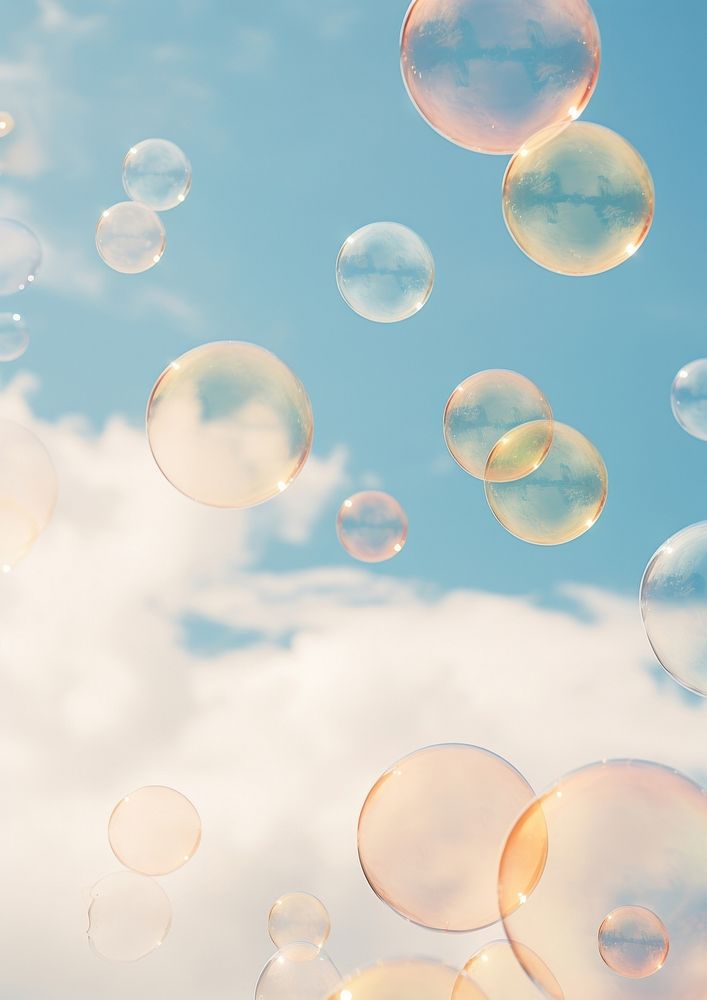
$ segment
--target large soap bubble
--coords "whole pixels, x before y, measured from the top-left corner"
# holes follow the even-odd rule
[[[90,945],[98,956],[112,961],[131,962],[146,957],[163,943],[171,927],[171,907],[168,897],[159,884],[152,879],[132,872],[123,871],[104,876],[91,889],[88,916],[89,923],[87,932]]]
[[[349,554],[360,561],[371,563],[386,561],[401,552],[406,542],[408,530],[408,518],[401,504],[390,494],[380,491],[362,491],[348,498],[342,503],[337,516],[337,534],[342,545]]]
[[[304,943],[294,943],[285,946],[270,959],[263,970],[256,985],[255,1000],[324,1000],[332,994],[341,980],[340,974],[327,954],[317,946]]]
[[[7,572],[27,553],[49,522],[55,506],[58,490],[56,472],[46,448],[33,433],[20,425],[6,420],[0,420],[0,570]]]
[[[492,942],[484,946],[471,957],[462,969],[456,982],[451,1000],[463,1000],[469,981],[479,988],[489,1000],[564,1000],[562,992],[557,981],[538,956],[520,944],[513,946],[505,939]],[[523,965],[519,961],[516,952],[523,952]],[[528,974],[527,969],[532,970],[532,974]]]
[[[166,244],[166,233],[159,216],[151,208],[136,202],[128,201],[119,203],[104,211],[98,221],[96,231],[96,247],[101,257],[108,266],[121,273],[131,274],[140,273],[150,269],[162,258]]]
[[[123,185],[127,195],[134,201],[143,203],[156,211],[164,211],[177,206],[185,200],[190,190],[192,174],[190,162],[182,150],[169,140],[152,138],[138,143],[129,150],[124,159],[123,166]]]
[[[200,346],[172,362],[156,382],[147,407],[147,433],[154,458],[166,478],[185,495],[200,502],[217,507],[242,508],[257,505],[284,491],[300,472],[310,454],[313,432],[313,419],[309,399],[301,382],[279,358],[255,344],[233,341],[223,341]]]
[[[35,234],[24,224],[12,219],[0,218],[0,295],[10,295],[25,288],[34,281],[42,258],[41,246]]]
[[[268,920],[268,929],[271,940],[280,949],[295,943],[305,943],[321,948],[328,938],[331,926],[328,911],[319,899],[308,893],[296,892],[286,894],[278,899],[271,909]]]
[[[115,807],[110,817],[108,831],[110,844],[117,858],[134,871],[147,875],[163,875],[175,871],[190,859],[198,848],[201,837],[201,821],[197,811],[189,799],[174,789],[162,786],[146,786],[124,797]]]
[[[707,440],[707,359],[697,359],[682,367],[675,376],[671,391],[671,406],[674,417],[683,429],[693,436],[701,440]]]
[[[514,153],[529,136],[550,125],[570,122],[581,114],[594,90],[600,66],[600,34],[587,0],[413,0],[405,19],[401,39],[401,66],[408,93],[423,117],[442,135],[465,148],[486,153]]]
[[[444,964],[430,960],[414,959],[382,962],[357,972],[338,986],[337,990],[329,995],[328,1000],[450,1000],[457,978],[457,971]],[[469,980],[460,981],[454,1000],[487,1000],[484,994]]]
[[[614,910],[603,919],[598,932],[598,944],[600,955],[609,968],[620,975],[635,979],[643,979],[658,972],[664,965],[669,952],[669,937],[664,924],[652,911],[640,906],[623,906]]]
[[[25,321],[19,313],[0,313],[0,362],[9,362],[19,359],[25,352],[29,344],[29,332]]]

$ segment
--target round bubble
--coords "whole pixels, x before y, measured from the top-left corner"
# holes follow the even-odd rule
[[[171,907],[167,895],[158,883],[145,876],[124,871],[110,874],[99,880],[91,889],[88,913],[88,937],[91,947],[98,956],[105,959],[124,962],[136,961],[148,955],[163,943],[171,927]]]
[[[534,421],[510,430],[495,446],[488,459],[485,487],[487,500],[494,515],[509,532],[522,540],[539,545],[555,545],[571,541],[588,531],[598,519],[606,503],[608,487],[607,470],[600,454],[591,442],[576,430],[554,421],[551,446],[538,468],[522,479],[512,482],[498,481],[500,471],[510,464],[513,469],[523,463],[526,456],[534,457],[547,432],[545,421]]]
[[[10,295],[25,288],[34,281],[42,258],[41,246],[35,234],[24,224],[12,219],[0,218],[0,295]]]
[[[154,385],[147,409],[147,433],[152,453],[162,473],[173,486],[192,499],[215,507],[242,508],[257,505],[284,491],[302,470],[312,448],[313,420],[309,399],[302,383],[279,358],[257,345],[232,340],[199,346],[170,364]]]
[[[682,428],[695,437],[701,440],[707,440],[707,359],[698,359],[682,367],[676,375],[672,385],[671,396],[671,404],[673,415]]]
[[[503,213],[509,231],[520,249],[536,263],[549,270],[565,275],[582,276],[597,274],[618,266],[634,254],[645,240],[653,220],[655,195],[651,175],[642,157],[624,138],[602,126],[585,122],[576,122],[562,130],[547,129],[526,142],[510,161],[503,180]]]
[[[443,136],[468,149],[485,153],[507,154],[515,152],[528,137],[546,126],[570,122],[582,113],[595,88],[600,66],[600,38],[593,12],[585,0],[435,0],[413,0],[404,21],[401,39],[401,67],[408,94],[425,120]]]
[[[444,413],[443,423],[445,440],[451,455],[464,471],[480,479],[484,479],[489,455],[497,443],[508,431],[521,424],[532,421],[544,421],[534,454],[529,451],[517,456],[521,462],[514,467],[511,455],[503,466],[500,462],[488,474],[497,476],[499,481],[512,481],[528,475],[543,461],[552,442],[552,412],[549,404],[537,386],[524,376],[512,371],[500,370],[487,370],[470,376],[457,386],[449,398]]]
[[[286,894],[279,898],[271,909],[268,922],[268,929],[271,940],[280,949],[288,945],[302,942],[321,948],[328,938],[331,926],[328,911],[319,899],[308,893],[296,892]]]
[[[620,975],[630,978],[641,979],[653,975],[663,967],[669,951],[669,940],[667,931],[661,920],[650,910],[637,906],[624,906],[616,909],[607,915],[600,926],[598,934],[598,944],[600,955],[609,968]]]
[[[586,767],[561,779],[528,807],[518,819],[508,837],[499,867],[499,897],[506,932],[522,965],[525,957],[518,945],[531,949],[551,970],[567,1000],[630,1000],[639,996],[648,1000],[703,996],[705,984],[705,943],[704,902],[707,897],[707,793],[686,777],[661,765],[639,761],[610,761]],[[597,943],[597,931],[605,916],[622,905],[641,905],[659,916],[670,935],[670,957],[659,975],[647,977],[639,984],[613,971],[602,959]],[[534,886],[528,887],[526,878],[529,862],[537,857],[537,828],[544,821],[549,848],[544,867],[538,869]]]
[[[499,919],[496,885],[497,864],[506,835],[517,814],[533,799],[533,791],[523,777],[506,761],[487,750],[469,745],[449,744],[420,749],[392,766],[373,786],[361,811],[358,827],[358,851],[363,871],[374,892],[400,915],[420,925],[446,931],[469,931],[489,925]]]
[[[145,786],[123,798],[115,807],[110,817],[108,831],[110,845],[118,860],[132,870],[147,875],[165,875],[178,869],[190,859],[198,848],[201,837],[201,822],[197,810],[185,796],[171,788],[160,786]]]
[[[8,112],[4,111],[0,111],[0,138],[6,136],[15,129],[15,121],[13,116]]]
[[[182,150],[177,145],[167,140],[154,138],[145,140],[132,147],[125,156],[123,164],[123,186],[128,197],[134,201],[140,202],[157,211],[164,211],[175,207],[184,202],[190,190],[192,175],[191,164]]]
[[[20,313],[0,313],[0,362],[9,362],[19,359],[25,352],[29,344],[29,332],[26,324]]]
[[[358,972],[339,985],[337,990],[329,995],[328,1000],[450,1000],[457,978],[456,971],[444,964],[427,960],[406,960],[381,962]],[[454,1000],[488,1000],[484,995],[469,979],[459,984]]]
[[[58,489],[56,473],[50,457],[45,447],[33,433],[20,425],[6,420],[0,420],[0,571],[7,572],[28,552],[50,521],[56,502]]]
[[[96,244],[99,254],[106,264],[116,271],[127,274],[141,273],[150,269],[162,258],[166,244],[166,233],[160,218],[151,208],[136,202],[128,201],[119,203],[104,211],[98,221],[96,231]]]
[[[288,944],[269,960],[258,979],[255,991],[255,1000],[324,1000],[334,991],[341,980],[340,974],[327,954],[317,946],[304,943]]]
[[[364,491],[347,498],[340,507],[337,518],[337,532],[339,540],[346,551],[353,557],[363,562],[374,563],[385,561],[400,553],[406,542],[408,530],[408,521],[406,513],[398,501],[389,494],[379,491]]]
[[[381,323],[399,322],[419,312],[428,300],[434,284],[434,261],[428,246],[415,232],[398,223],[381,222],[365,226],[348,237],[338,255],[336,267],[337,284],[342,297],[352,310],[366,319]]]
[[[451,1000],[463,1000],[469,981],[479,988],[489,1000],[564,1000],[561,989],[549,970],[537,955],[521,945],[516,945],[516,949],[523,951],[523,964],[520,963],[511,944],[505,939],[488,943],[474,954],[462,969],[456,982]]]

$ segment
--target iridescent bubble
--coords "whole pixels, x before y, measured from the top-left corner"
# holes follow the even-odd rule
[[[476,952],[463,967],[455,984],[451,1000],[462,1000],[469,981],[479,988],[489,1000],[564,1000],[563,993],[551,972],[531,950],[517,944],[513,947],[506,939],[489,943]],[[516,951],[523,952],[523,965],[519,962]]]
[[[520,464],[514,465],[513,456],[506,451],[505,464],[498,462],[487,473],[496,477],[498,481],[512,481],[526,476],[542,463],[552,441],[552,411],[544,395],[529,379],[513,371],[499,370],[487,370],[470,376],[457,386],[450,396],[445,409],[443,421],[445,441],[452,456],[464,471],[480,479],[485,478],[489,455],[499,440],[510,430],[519,425],[532,421],[544,421],[538,427],[540,432],[535,451],[528,450],[517,456]]]
[[[623,137],[602,126],[585,122],[576,122],[565,128],[544,130],[527,141],[510,161],[503,180],[503,213],[509,231],[521,250],[542,267],[561,274],[578,276],[593,275],[618,266],[635,253],[646,238],[653,220],[655,195],[651,175],[642,157]]]
[[[401,37],[401,64],[404,81],[413,103],[431,126],[449,140],[474,151],[506,154],[515,152],[530,135],[547,126],[570,122],[581,114],[595,89],[600,63],[600,38],[594,15],[585,0],[414,0],[406,14]]]
[[[387,222],[369,224],[355,232],[344,242],[337,259],[336,270],[338,288],[345,302],[360,316],[379,323],[394,323],[410,317],[422,309],[431,294],[434,282],[434,261],[428,246],[415,232],[400,224]]]
[[[672,385],[671,396],[671,404],[673,415],[682,428],[695,437],[701,440],[707,440],[707,359],[698,359],[682,367],[676,375]]]
[[[19,359],[25,352],[29,344],[29,332],[26,324],[20,313],[0,313],[0,362],[9,362]]]
[[[182,150],[169,140],[152,138],[138,143],[129,150],[124,159],[123,166],[123,186],[128,197],[147,206],[156,211],[163,211],[173,208],[185,201],[190,189],[192,176],[191,164]]]
[[[554,421],[551,446],[539,467],[524,478],[513,482],[497,481],[506,466],[516,468],[535,456],[547,433],[546,421],[534,421],[510,430],[494,448],[488,460],[485,487],[487,500],[494,515],[509,532],[525,541],[541,545],[555,545],[571,541],[588,531],[598,519],[606,503],[608,486],[608,476],[602,457],[591,442],[575,429]]]
[[[345,500],[339,510],[337,518],[337,532],[339,540],[344,548],[352,557],[367,563],[376,563],[390,559],[402,551],[407,538],[408,528],[407,515],[398,501],[389,494],[379,491],[364,491],[353,495]]]
[[[457,978],[457,971],[441,963],[428,960],[403,960],[382,962],[359,971],[339,985],[335,992],[330,993],[328,1000],[450,1000]],[[487,1000],[484,994],[469,980],[460,981],[454,1000]]]
[[[506,933],[524,967],[524,948],[529,948],[551,969],[567,1000],[661,1000],[704,996],[706,978],[704,957],[707,934],[704,917],[707,888],[707,793],[686,777],[662,765],[640,761],[609,761],[583,768],[561,779],[527,808],[509,834],[499,868],[499,897]],[[643,906],[658,915],[670,934],[670,957],[659,974],[637,982],[617,973],[602,960],[597,943],[597,930],[607,914],[627,904]],[[542,820],[546,825],[549,848],[544,868],[538,869],[535,885],[527,886],[528,863],[537,856],[537,827]]]
[[[423,926],[446,931],[471,931],[491,924],[499,919],[496,880],[497,862],[509,827],[522,809],[533,799],[533,791],[523,777],[509,763],[489,751],[473,746],[450,744],[421,749],[393,765],[375,784],[362,807],[358,828],[358,854],[366,878],[376,894],[403,917]],[[528,882],[544,859],[536,857]],[[545,847],[539,837],[540,855]]]
[[[308,893],[297,892],[286,894],[278,899],[271,909],[268,921],[268,929],[271,940],[280,949],[290,944],[305,943],[321,948],[329,936],[331,924],[327,909],[319,899]]]
[[[255,1000],[325,1000],[334,991],[341,980],[340,974],[326,953],[318,947],[304,943],[289,944],[275,954],[265,966],[258,980],[255,991]]]
[[[56,472],[46,448],[33,433],[20,425],[6,420],[0,420],[0,570],[7,572],[27,553],[48,524],[53,512],[58,492]]]
[[[102,213],[98,221],[96,231],[96,245],[100,256],[108,266],[121,273],[131,274],[140,273],[150,269],[162,258],[166,244],[166,233],[160,218],[151,208],[137,202],[128,201],[116,204]]]
[[[22,290],[34,281],[42,256],[41,246],[35,234],[24,224],[12,219],[0,218],[0,295],[9,295]]]
[[[171,907],[167,895],[158,883],[148,877],[131,872],[121,871],[104,876],[91,889],[88,913],[88,937],[91,947],[99,957],[113,961],[130,962],[144,958],[163,943],[171,927]]]
[[[243,508],[257,505],[284,491],[300,472],[310,454],[313,434],[313,419],[309,399],[302,383],[280,359],[258,345],[235,341],[222,341],[195,348],[171,363],[156,382],[147,407],[147,434],[155,461],[170,483],[191,499],[216,507]]]
[[[13,116],[9,112],[1,111],[0,114],[0,138],[8,135],[15,127],[15,121]]]
[[[134,871],[146,875],[163,875],[173,872],[187,862],[197,850],[201,837],[201,823],[199,815],[192,803],[183,794],[164,786],[145,786],[123,798],[115,807],[110,817],[108,831],[110,845],[119,861]]]
[[[603,920],[598,933],[598,944],[600,955],[609,968],[620,975],[635,979],[642,979],[657,973],[663,966],[669,953],[669,937],[664,924],[651,910],[637,906],[623,906],[612,911]]]

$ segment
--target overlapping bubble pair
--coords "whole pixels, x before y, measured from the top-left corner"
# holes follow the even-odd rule
[[[329,936],[331,925],[328,911],[321,901],[309,893],[293,892],[280,897],[271,908],[268,921],[269,936],[278,950],[266,964],[259,977],[255,990],[255,1000],[325,1000],[337,987],[342,977],[323,947]]]

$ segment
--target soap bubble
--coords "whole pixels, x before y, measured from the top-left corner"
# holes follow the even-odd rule
[[[693,436],[701,440],[707,440],[707,359],[698,359],[682,367],[676,375],[672,385],[671,404],[673,414],[680,426]]]
[[[201,835],[201,822],[198,812],[186,797],[173,789],[162,786],[145,786],[123,798],[115,807],[110,817],[108,831],[110,845],[118,860],[132,870],[147,875],[164,875],[175,871],[191,858],[199,846]]]
[[[450,1000],[457,977],[456,971],[444,964],[428,960],[384,961],[359,971],[339,985],[337,990],[329,995],[328,1000]],[[488,1000],[484,995],[471,981],[467,980],[460,983],[454,1000]]]
[[[489,455],[499,440],[512,428],[530,421],[545,421],[540,426],[536,452],[529,450],[517,456],[521,461],[516,467],[510,454],[503,465],[499,462],[487,473],[496,477],[497,481],[512,481],[526,476],[541,464],[550,447],[552,439],[552,411],[542,392],[527,378],[513,371],[499,370],[487,370],[470,376],[457,386],[450,396],[445,409],[443,421],[445,441],[452,456],[462,469],[477,478],[484,479]]]
[[[563,778],[526,808],[509,834],[499,866],[499,898],[506,932],[520,962],[525,966],[523,947],[531,949],[552,971],[567,1000],[662,1000],[705,995],[705,936],[704,907],[707,896],[707,793],[686,777],[659,764],[619,760],[590,765]],[[622,905],[641,905],[656,914],[670,932],[670,957],[659,975],[643,979],[640,984],[611,970],[601,958],[597,944],[597,931],[604,917]],[[527,883],[529,865],[537,856],[537,827],[545,822],[549,846],[544,867],[538,867],[534,886]]]
[[[217,507],[240,508],[255,506],[284,491],[300,472],[310,453],[313,434],[313,419],[309,399],[301,382],[279,358],[257,345],[234,341],[221,341],[197,347],[171,363],[156,382],[147,407],[147,432],[152,453],[162,473],[175,488],[196,501]]]
[[[25,352],[29,344],[29,332],[26,324],[20,313],[0,313],[0,362],[9,362],[19,359]]]
[[[9,112],[1,111],[0,114],[0,138],[8,135],[15,127],[15,121],[13,116]]]
[[[166,244],[166,233],[160,218],[151,208],[136,202],[128,201],[116,204],[102,213],[98,221],[96,231],[96,246],[101,257],[108,266],[121,273],[134,274],[143,272],[153,267],[162,257]]]
[[[445,931],[471,931],[494,923],[499,917],[496,881],[497,865],[506,834],[517,815],[533,799],[533,791],[523,777],[509,763],[484,748],[451,744],[423,748],[398,762],[382,775],[370,792],[361,811],[358,828],[358,854],[366,878],[376,894],[402,917],[424,926]],[[543,861],[541,857],[535,859],[535,867]]]
[[[20,425],[6,420],[0,420],[0,570],[7,572],[27,553],[48,524],[54,509],[58,490],[56,473],[46,448],[33,433]]]
[[[398,501],[389,494],[379,491],[364,491],[347,498],[340,507],[337,518],[337,532],[339,540],[346,551],[353,557],[363,562],[374,563],[385,561],[397,555],[405,545],[408,531],[408,521],[406,513]]]
[[[650,231],[654,212],[654,186],[649,170],[639,153],[622,137],[602,126],[585,122],[576,122],[562,130],[548,129],[529,139],[510,161],[503,180],[503,212],[508,229],[521,250],[542,267],[561,274],[579,276],[596,274],[618,266],[637,251]]]
[[[663,923],[651,910],[637,906],[623,906],[612,911],[603,920],[598,933],[598,943],[600,955],[609,968],[620,975],[630,978],[640,979],[653,975],[663,967],[669,951],[669,940],[667,931]]]
[[[0,295],[9,295],[22,290],[34,281],[42,256],[41,246],[35,234],[24,224],[12,219],[0,218]]]
[[[159,884],[148,877],[131,872],[123,871],[110,874],[99,880],[91,889],[88,913],[88,937],[91,947],[99,957],[115,961],[128,962],[136,961],[148,955],[163,943],[171,927],[171,907],[168,897]]]
[[[270,937],[278,949],[288,945],[302,942],[321,948],[328,938],[330,931],[330,919],[326,908],[322,902],[314,896],[307,893],[297,892],[284,895],[275,902],[269,914],[268,928]]]
[[[451,1000],[463,1000],[469,980],[490,1000],[564,1000],[563,993],[550,971],[532,951],[518,944],[513,947],[506,939],[489,943],[476,952],[462,969],[456,982]],[[514,947],[523,953],[523,965],[519,962]]]
[[[186,198],[190,190],[192,177],[191,164],[182,150],[176,144],[164,139],[147,139],[130,148],[124,159],[123,166],[123,185],[126,193],[130,199],[143,204],[156,211],[165,211],[182,203]]]
[[[324,1000],[334,991],[341,980],[340,974],[326,953],[318,947],[304,943],[294,943],[286,946],[276,953],[265,966],[258,980],[255,991],[255,1000]]]
[[[342,296],[351,309],[364,318],[381,323],[391,323],[401,321],[417,313],[427,302],[434,284],[434,261],[428,246],[415,232],[400,224],[387,222],[369,224],[355,232],[344,242],[337,259],[336,270],[338,288]]]
[[[506,154],[515,152],[528,137],[546,126],[570,122],[581,114],[594,91],[600,66],[600,38],[594,15],[585,0],[415,0],[404,19],[401,40],[401,65],[404,81],[413,103],[431,126],[448,139],[468,149],[481,152]]]
[[[546,456],[537,469],[522,479],[512,482],[498,482],[499,472],[509,464],[515,469],[522,464],[525,456],[534,457],[547,432],[545,421],[534,421],[510,430],[495,446],[488,459],[485,489],[489,505],[496,518],[510,533],[525,541],[542,545],[555,545],[571,541],[588,531],[598,519],[606,503],[608,484],[606,467],[597,449],[581,433],[566,425],[554,421],[552,442]]]

